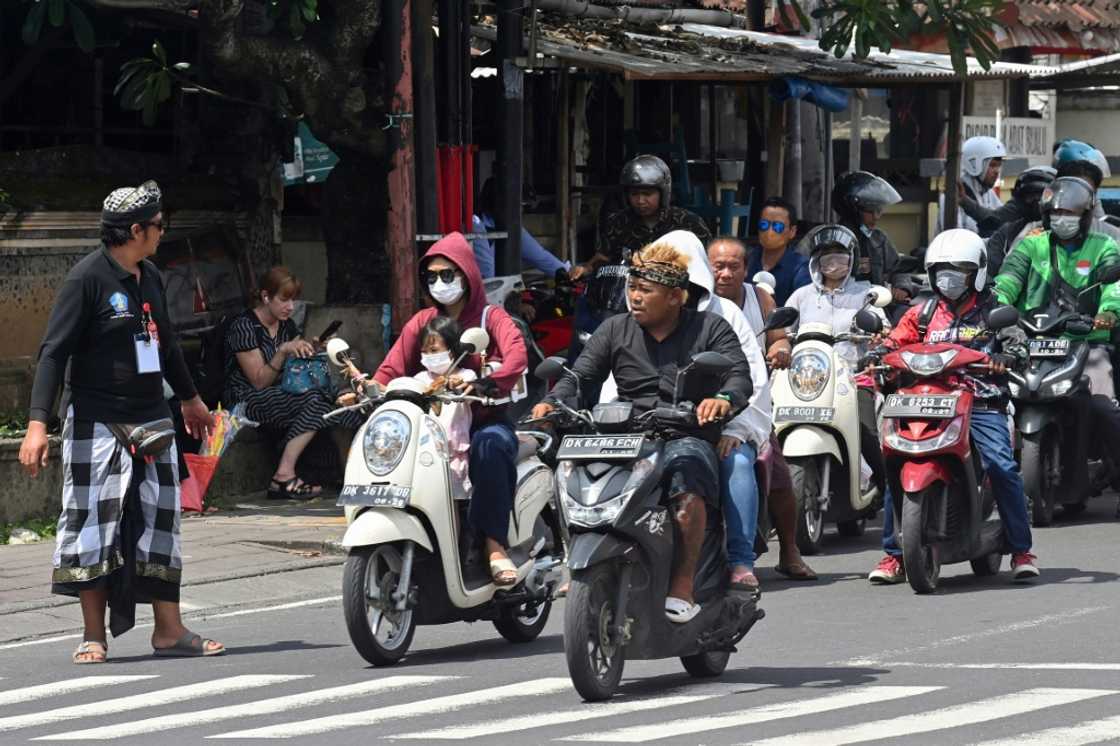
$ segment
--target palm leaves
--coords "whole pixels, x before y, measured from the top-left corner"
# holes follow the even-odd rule
[[[27,0],[30,7],[21,30],[22,40],[29,46],[36,44],[39,40],[45,23],[49,23],[53,28],[59,28],[69,21],[75,42],[81,50],[88,53],[93,50],[96,42],[96,35],[90,19],[77,0]]]

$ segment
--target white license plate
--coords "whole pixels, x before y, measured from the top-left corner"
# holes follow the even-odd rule
[[[1066,339],[1029,339],[1029,356],[1033,358],[1047,358],[1064,357],[1068,355],[1070,348],[1070,340]]]
[[[956,395],[917,395],[891,394],[886,397],[882,412],[883,417],[950,418],[955,416],[957,400]]]
[[[380,485],[346,485],[340,491],[337,505],[342,506],[377,507],[404,508],[408,506],[410,498],[411,488],[406,486]]]
[[[610,435],[608,436],[565,436],[557,453],[557,460],[620,460],[638,458],[645,440],[643,435]]]
[[[826,423],[833,421],[835,414],[835,408],[825,407],[780,406],[775,409],[774,422],[793,422]]]

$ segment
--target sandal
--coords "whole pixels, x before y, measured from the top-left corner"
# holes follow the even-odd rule
[[[489,562],[489,567],[492,579],[495,585],[506,587],[514,585],[517,581],[517,568],[508,557],[503,557],[498,559],[491,559]]]
[[[76,649],[72,656],[72,662],[76,665],[101,664],[106,663],[108,646],[107,641],[83,640]],[[93,656],[88,659],[81,659],[82,656]],[[100,647],[98,651],[94,646]]]
[[[735,574],[731,577],[728,588],[733,592],[739,592],[758,593],[760,590],[760,585],[758,580],[753,571],[748,571],[739,575],[737,580]]]
[[[806,564],[802,561],[790,564],[779,564],[774,568],[776,572],[792,580],[799,581],[814,581],[818,579],[817,574]]]
[[[665,601],[665,614],[669,621],[678,624],[684,624],[691,621],[699,614],[701,607],[699,604],[691,603],[682,599],[674,597],[667,597]]]
[[[225,654],[226,650],[224,646],[214,649],[208,649],[207,645],[216,641],[202,637],[196,633],[187,631],[173,646],[162,648],[153,648],[153,656],[158,657],[207,657]]]
[[[283,482],[273,478],[270,482],[267,499],[272,500],[284,500],[288,499],[303,500],[310,500],[318,497],[322,490],[320,486],[313,486],[305,483],[297,476]]]

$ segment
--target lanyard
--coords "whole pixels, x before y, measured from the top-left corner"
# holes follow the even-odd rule
[[[149,344],[153,340],[158,343],[158,328],[153,318],[151,311],[151,305],[145,301],[142,305],[142,313],[141,322],[143,331],[141,332],[146,338]]]

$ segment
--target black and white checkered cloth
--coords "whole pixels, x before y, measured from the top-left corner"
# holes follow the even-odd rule
[[[120,531],[122,508],[133,473],[134,462],[106,425],[98,422],[75,420],[71,411],[67,417],[63,432],[63,504],[57,532],[53,577],[54,583],[69,583],[93,580],[111,573],[123,564]],[[176,447],[172,446],[151,463],[144,464],[145,472],[139,491],[144,529],[135,551],[137,576],[154,578],[176,584],[180,582],[182,565],[180,535],[180,498]]]

